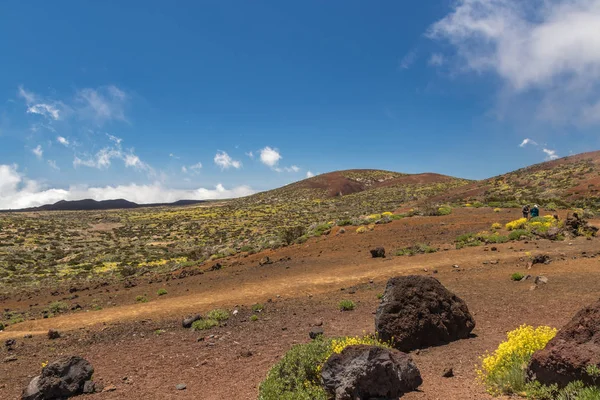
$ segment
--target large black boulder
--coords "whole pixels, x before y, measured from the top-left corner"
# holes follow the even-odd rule
[[[600,366],[600,300],[580,310],[568,324],[564,326],[552,340],[547,344],[545,348],[533,354],[529,367],[529,377],[547,385],[557,384],[561,388],[573,381],[581,381],[588,385],[600,384],[600,382],[586,372],[587,367],[591,365]]]
[[[455,340],[467,338],[475,326],[475,322],[469,311],[465,302],[444,287],[437,279],[430,277],[413,275],[391,278],[388,282],[381,302],[377,310],[375,323],[377,334],[381,340],[391,342],[395,348],[406,352],[416,349],[445,344]]]
[[[49,364],[42,369],[42,374],[33,378],[22,394],[22,400],[54,400],[63,399],[82,394],[84,390],[85,383],[91,379],[94,371],[93,367],[83,358],[75,356],[62,358]]]
[[[339,354],[333,354],[325,363],[322,370],[322,378],[325,389],[337,400],[357,400],[380,399],[393,400],[397,399],[405,393],[416,390],[422,383],[420,372],[410,356],[397,350],[365,345],[348,346]]]

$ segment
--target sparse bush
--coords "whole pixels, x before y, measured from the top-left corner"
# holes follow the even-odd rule
[[[367,232],[367,228],[366,228],[363,226],[360,227],[356,229],[356,233],[361,234]]]
[[[494,208],[493,212],[494,211],[496,213],[498,213],[502,211],[500,208]]]
[[[446,215],[450,215],[452,213],[452,209],[451,207],[447,205],[443,205],[438,208],[438,212],[437,215],[442,216]]]
[[[416,244],[412,246],[396,250],[395,256],[412,256],[416,254],[421,254],[436,253],[437,249],[427,244],[419,243],[421,244]]]
[[[218,321],[214,319],[202,319],[192,323],[191,329],[195,331],[207,330],[214,327],[219,325],[219,321]]]
[[[58,314],[68,310],[69,306],[65,303],[60,301],[55,301],[50,304],[48,308],[49,311],[54,314]]]
[[[472,233],[469,233],[461,235],[456,239],[456,248],[459,249],[466,247],[472,247],[481,245],[483,243]]]
[[[294,226],[292,227],[287,227],[283,229],[280,235],[283,242],[287,245],[294,243],[298,239],[303,236],[306,232],[305,228],[301,226]]]
[[[523,279],[524,278],[524,274],[520,273],[521,272],[516,272],[511,275],[511,280],[515,281],[519,281]]]
[[[523,325],[508,333],[506,341],[501,343],[494,353],[484,355],[481,359],[481,368],[477,370],[478,377],[486,386],[488,392],[493,395],[502,394],[514,394],[522,392],[526,389],[526,368],[534,352],[543,349],[546,345],[556,334],[557,330],[546,326],[534,327]]]
[[[339,304],[339,309],[342,311],[349,311],[354,310],[355,306],[355,304],[353,301],[349,300],[341,300]]]
[[[258,320],[258,316],[255,314],[253,314],[250,318],[251,321],[256,321]]]
[[[353,224],[352,220],[348,219],[344,219],[337,222],[337,226],[343,227],[344,226],[349,226]]]
[[[207,318],[215,320],[219,322],[227,320],[230,316],[228,311],[223,309],[214,309],[207,314]]]
[[[252,305],[252,311],[255,312],[262,312],[264,308],[264,305],[259,303]]]
[[[158,290],[157,293],[158,296],[162,296],[168,294],[167,290],[163,288],[162,288]]]
[[[519,240],[523,238],[530,238],[532,234],[528,231],[523,229],[517,229],[509,233],[509,236],[508,236],[510,240]]]
[[[148,301],[147,297],[142,295],[138,295],[137,297],[136,295],[135,301],[138,303],[147,303]]]
[[[491,227],[492,230],[498,230],[502,228],[502,225],[499,223],[493,223]]]

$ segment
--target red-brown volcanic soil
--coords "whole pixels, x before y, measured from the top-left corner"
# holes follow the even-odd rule
[[[491,251],[491,246],[454,250],[453,241],[460,234],[488,229],[493,222],[504,223],[520,217],[520,210],[504,210],[500,213],[485,209],[455,209],[452,215],[441,217],[414,217],[375,227],[374,231],[360,235],[355,233],[355,227],[347,227],[344,234],[334,234],[271,252],[220,260],[223,269],[181,279],[144,277],[136,279],[137,287],[125,288],[123,282],[69,293],[68,288],[37,293],[23,293],[0,302],[0,308],[20,311],[40,309],[57,300],[82,306],[83,310],[51,318],[26,321],[0,333],[0,339],[16,338],[18,344],[13,352],[0,349],[0,399],[17,399],[29,380],[41,370],[41,363],[65,355],[78,354],[89,360],[95,368],[94,379],[106,385],[115,385],[117,390],[88,396],[97,399],[256,399],[259,385],[272,365],[294,344],[309,341],[308,332],[315,323],[322,322],[327,336],[360,335],[374,332],[374,314],[388,277],[409,274],[431,274],[466,301],[477,323],[473,338],[412,353],[425,381],[418,392],[408,394],[402,399],[488,399],[484,387],[476,381],[475,368],[479,356],[496,348],[507,332],[522,324],[563,326],[579,308],[600,298],[600,255],[597,239],[578,238],[561,242],[542,240],[496,245],[498,251]],[[240,310],[225,325],[202,333],[181,328],[181,317],[191,313],[203,313],[217,306]],[[396,249],[424,241],[441,248],[437,253],[407,257],[370,258],[369,249],[382,244],[391,255]],[[509,275],[518,272],[548,276],[549,282],[532,290],[532,281],[512,282]],[[527,271],[527,252],[549,254],[553,260],[549,265],[537,264]],[[358,305],[354,311],[340,312],[336,306],[341,299],[351,299]],[[251,305],[264,302],[265,308],[257,321],[250,321]],[[50,340],[44,335],[50,328],[62,331],[61,339]],[[442,372],[448,366],[453,366],[455,378],[442,378]],[[134,298],[146,294],[151,301],[138,305]],[[274,263],[260,266],[258,261],[267,254]],[[168,295],[159,297],[155,294],[159,288],[167,289]],[[177,391],[175,387],[179,382],[188,385],[185,391]],[[91,311],[90,304],[102,304],[103,310]],[[1,362],[9,355],[16,355],[17,361]],[[206,271],[213,263],[200,266]],[[23,338],[33,332],[34,338]]]

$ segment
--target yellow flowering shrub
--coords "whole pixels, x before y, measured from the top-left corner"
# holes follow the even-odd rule
[[[501,212],[501,209],[500,208],[496,208],[493,210],[496,214],[497,213]]]
[[[350,346],[359,345],[368,345],[382,347],[387,348],[391,348],[390,344],[387,343],[380,340],[376,337],[371,335],[367,335],[360,337],[362,336],[336,338],[331,340],[330,350],[325,357],[323,363],[333,354],[339,354],[346,348]],[[322,364],[317,368],[320,373]]]
[[[523,325],[512,331],[508,332],[506,341],[502,342],[492,354],[486,354],[481,357],[481,367],[476,371],[479,379],[486,385],[488,393],[495,395],[503,393],[509,394],[522,392],[525,388],[526,382],[526,374],[525,369],[534,352],[543,349],[546,345],[557,333],[557,329],[546,326],[535,327]]]
[[[367,228],[363,226],[360,227],[356,229],[356,233],[361,234],[367,232]]]
[[[388,212],[384,212],[380,215],[384,216],[386,216],[390,217],[394,215],[392,212],[386,211]]]
[[[365,218],[368,220],[377,220],[381,219],[382,215],[383,214],[372,214],[368,216]]]
[[[367,230],[372,231],[375,229],[375,224],[371,224],[367,225]]]
[[[491,227],[492,230],[497,230],[502,228],[502,225],[499,223],[493,223]]]
[[[527,218],[521,218],[517,220],[515,220],[510,222],[505,225],[506,229],[510,231],[518,229],[524,229],[526,224],[527,224]]]
[[[472,207],[472,204],[468,203],[467,204],[466,202],[465,207]]]

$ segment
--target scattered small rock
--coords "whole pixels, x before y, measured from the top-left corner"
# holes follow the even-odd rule
[[[442,377],[446,378],[450,378],[454,376],[453,369],[452,367],[449,367],[445,369],[442,375]]]
[[[184,384],[177,384],[176,386],[176,390],[186,390],[187,386]]]
[[[9,339],[5,341],[5,346],[8,350],[9,349],[16,345],[16,340],[14,339]]]
[[[61,336],[60,332],[56,330],[50,329],[47,334],[48,338],[51,340],[57,339],[61,337]]]
[[[264,257],[260,259],[259,264],[261,266],[271,264],[273,263],[271,259],[267,256]]]
[[[7,357],[4,359],[4,363],[8,363],[10,362],[17,361],[18,358],[14,355]]]
[[[96,392],[96,386],[94,382],[90,380],[89,380],[84,383],[83,392],[85,394],[91,394]]]
[[[460,268],[460,266],[456,264],[451,267],[458,269],[456,268]]]
[[[309,333],[309,337],[314,340],[315,339],[318,337],[323,335],[324,333],[324,329],[321,327],[313,327]]]
[[[248,358],[252,356],[253,355],[252,351],[248,350],[243,350],[240,352],[240,356],[244,358]]]
[[[535,280],[535,284],[547,284],[548,282],[548,278],[544,276],[536,276]]]
[[[385,258],[385,249],[382,247],[377,247],[375,248],[370,250],[370,252],[372,256],[372,258]]]
[[[185,318],[182,320],[182,324],[183,328],[191,328],[192,324],[197,321],[202,319],[202,317],[200,314],[196,314],[198,315],[189,316]]]

